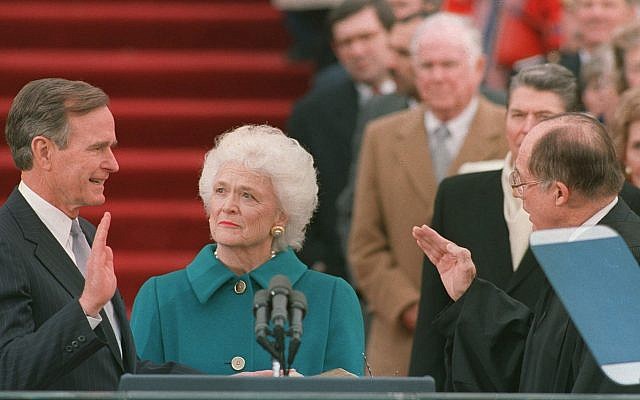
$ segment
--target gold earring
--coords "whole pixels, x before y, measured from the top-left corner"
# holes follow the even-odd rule
[[[272,236],[276,239],[280,238],[284,233],[285,232],[285,228],[284,227],[279,225],[276,225],[272,227],[270,232]]]
[[[632,170],[630,166],[626,165],[625,168],[625,174],[628,176],[630,176],[632,172]]]

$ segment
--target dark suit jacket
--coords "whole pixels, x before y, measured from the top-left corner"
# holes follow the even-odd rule
[[[308,228],[304,247],[300,254],[301,261],[310,266],[317,262],[323,262],[327,267],[328,273],[347,278],[344,257],[336,228],[337,213],[335,204],[338,196],[346,185],[352,158],[352,143],[359,109],[358,94],[353,81],[346,74],[337,76],[333,79],[315,87],[309,94],[296,103],[288,123],[288,134],[299,141],[313,156],[318,173],[319,191],[319,203],[317,211]]]
[[[115,315],[120,325],[122,349],[122,358],[113,331],[105,314],[101,311],[102,321],[93,331],[78,301],[84,286],[84,279],[74,263],[19,192],[15,189],[0,210],[0,390],[115,390],[122,374],[126,372],[135,372],[137,365],[136,353],[123,301],[118,291],[112,299]],[[81,227],[91,244],[96,230],[88,221],[80,219]],[[170,372],[173,366],[156,366],[142,362],[140,366],[148,372]]]
[[[385,95],[377,96],[371,99],[363,106],[358,115],[356,126],[352,142],[352,160],[349,171],[348,181],[345,187],[340,194],[336,201],[337,213],[337,229],[343,246],[343,250],[346,255],[347,249],[347,245],[351,222],[356,179],[357,175],[357,164],[363,136],[365,129],[369,122],[380,117],[388,114],[409,108],[409,97],[393,93]]]
[[[585,83],[583,81],[581,76],[582,62],[580,58],[579,53],[571,51],[572,52],[561,51],[557,63],[563,66],[572,72],[576,78],[578,83],[578,103],[577,105],[579,110],[584,110],[585,108],[581,98],[582,92],[584,91]]]
[[[503,206],[504,197],[501,185],[501,170],[497,170],[456,176],[443,180],[438,190],[434,207],[432,227],[446,238],[470,250],[477,269],[477,276],[492,283],[532,310],[537,301],[545,278],[530,249],[525,254],[517,270],[513,272],[509,242],[508,228],[504,219]],[[432,324],[438,312],[451,302],[445,291],[435,267],[426,258],[423,269],[419,317],[414,338],[410,368],[410,376],[432,375],[436,380],[438,389],[442,391],[445,376],[443,354],[445,338],[438,333]],[[621,192],[621,197],[631,205],[634,211],[640,211],[640,190],[626,183]]]

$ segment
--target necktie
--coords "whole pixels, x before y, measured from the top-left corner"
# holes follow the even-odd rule
[[[82,274],[86,279],[87,263],[91,249],[87,241],[85,236],[80,227],[77,219],[73,219],[71,228],[72,244],[72,251],[76,261],[76,265]],[[121,354],[122,356],[120,332],[119,326],[115,317],[114,309],[111,302],[107,302],[104,307],[104,310],[112,328]]]
[[[75,258],[76,264],[78,268],[84,277],[86,277],[86,273],[87,263],[89,256],[90,252],[90,248],[85,236],[80,227],[77,219],[73,219],[71,228],[72,244],[72,250]]]
[[[446,177],[449,166],[451,162],[451,156],[447,147],[447,141],[451,135],[447,127],[443,124],[434,131],[435,145],[431,150],[432,160],[436,179],[438,183]]]

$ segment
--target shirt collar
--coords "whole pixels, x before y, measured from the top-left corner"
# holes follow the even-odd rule
[[[464,137],[468,132],[479,105],[479,101],[476,95],[474,96],[462,112],[448,121],[441,121],[434,115],[432,111],[428,109],[425,113],[425,127],[430,134],[434,132],[444,123],[453,137]]]
[[[291,249],[277,253],[275,256],[257,268],[240,276],[236,275],[223,264],[214,256],[216,244],[209,244],[202,249],[190,264],[186,268],[187,277],[199,301],[204,304],[215,292],[229,280],[243,278],[252,279],[262,288],[268,288],[270,280],[276,275],[285,275],[293,286],[307,270],[306,266],[299,260]]]
[[[581,226],[584,227],[594,226],[598,224],[609,212],[618,202],[618,197],[616,196],[612,201],[599,211],[595,213],[592,217],[586,220]]]
[[[360,106],[364,105],[368,101],[376,94],[372,86],[358,81],[355,85],[358,93],[358,101]],[[395,83],[392,79],[388,79],[383,81],[378,88],[378,93],[376,93],[381,95],[393,93],[396,89]]]
[[[39,218],[45,225],[59,243],[65,248],[70,239],[70,232],[72,223],[72,219],[70,218],[60,210],[48,202],[27,186],[22,180],[18,186],[18,190],[29,204]]]
[[[509,178],[511,173],[514,169],[514,161],[510,151],[508,152],[504,160],[504,165],[502,169],[501,176],[501,180],[503,191],[505,194],[505,199],[507,194],[511,197],[513,197],[512,193],[513,191],[510,182]]]

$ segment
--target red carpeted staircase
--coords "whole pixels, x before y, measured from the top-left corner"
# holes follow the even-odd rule
[[[107,202],[104,207],[86,208],[81,214],[96,223],[105,209],[114,215],[108,241],[114,250],[119,287],[130,308],[141,283],[149,277],[183,267],[209,239],[207,219],[197,196],[197,182],[204,153],[211,147],[217,134],[246,123],[268,123],[282,128],[291,108],[292,102],[306,90],[311,70],[308,65],[291,65],[284,57],[288,41],[280,13],[272,8],[268,0],[137,0],[44,0],[38,1],[0,0],[0,103],[0,124],[3,128],[11,99],[26,82],[43,77],[60,77],[84,80],[102,88],[110,95],[119,145],[115,152],[121,171],[111,176],[107,184]],[[6,143],[2,139],[0,147],[0,202],[4,200],[20,179],[13,165]]]

